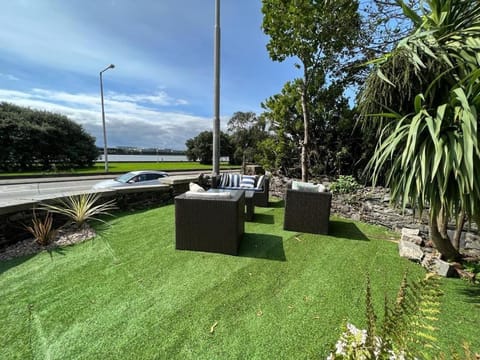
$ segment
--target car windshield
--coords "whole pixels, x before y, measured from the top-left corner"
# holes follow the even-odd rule
[[[115,181],[121,182],[122,183],[126,183],[131,179],[134,174],[132,173],[126,173],[116,178]]]

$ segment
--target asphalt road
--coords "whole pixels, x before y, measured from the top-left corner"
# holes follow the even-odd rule
[[[40,181],[34,182],[30,182],[19,184],[4,184],[0,185],[0,206],[12,205],[14,204],[47,198],[52,195],[66,195],[90,189],[96,183],[103,179],[76,180],[60,181],[51,181],[45,182],[44,179],[37,179]]]
[[[65,177],[49,178],[8,179],[0,180],[0,207],[27,202],[34,200],[40,200],[51,197],[53,195],[68,195],[91,189],[94,184],[100,181],[118,176],[119,175],[99,175],[97,176]],[[200,174],[202,171],[184,171],[180,172],[173,172],[169,175],[183,175]]]

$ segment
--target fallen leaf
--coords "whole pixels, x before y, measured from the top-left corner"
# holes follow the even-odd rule
[[[261,317],[263,314],[262,310],[258,310],[256,314],[258,317]]]
[[[216,322],[211,326],[210,331],[211,334],[213,334],[217,325],[218,325],[218,321],[214,321]]]
[[[295,236],[295,239],[300,242],[302,241],[299,237]]]

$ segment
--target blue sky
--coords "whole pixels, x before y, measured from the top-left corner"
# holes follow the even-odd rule
[[[213,114],[213,66],[214,0],[42,0],[3,1],[0,16],[0,100],[34,108],[62,113],[79,123],[97,139],[97,145],[103,146],[99,81],[99,72],[112,62],[116,67],[104,73],[105,108],[109,146],[136,146],[184,149],[186,140],[205,130],[211,130]],[[278,64],[270,60],[265,46],[268,40],[261,30],[261,0],[221,0],[221,108],[222,130],[235,110],[261,112],[260,102],[280,91],[284,83],[299,75],[293,67],[293,60]]]

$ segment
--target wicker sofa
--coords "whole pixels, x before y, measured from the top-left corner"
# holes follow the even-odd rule
[[[331,192],[310,192],[298,190],[287,189],[285,199],[284,228],[286,230],[318,234],[328,234],[330,213],[332,196]]]
[[[212,188],[235,190],[246,190],[254,192],[253,199],[254,206],[265,207],[269,207],[269,177],[265,175],[243,175],[235,173],[225,173],[212,178]]]
[[[230,191],[231,197],[219,197],[206,193],[199,195],[190,195],[187,193],[175,197],[175,217],[176,249],[183,250],[192,250],[221,253],[233,255],[237,255],[239,246],[244,233],[245,211],[245,199],[243,191]]]

